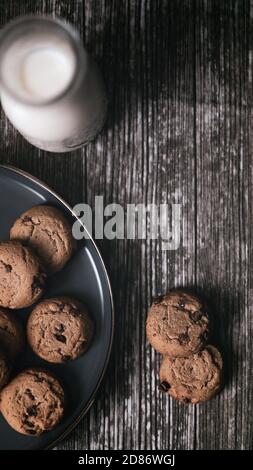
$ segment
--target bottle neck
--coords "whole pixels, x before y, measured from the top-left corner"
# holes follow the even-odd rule
[[[42,17],[28,17],[10,24],[2,31],[0,44],[0,74],[1,88],[14,100],[32,106],[48,106],[64,99],[72,94],[79,86],[85,75],[87,67],[87,55],[72,28],[63,22]]]

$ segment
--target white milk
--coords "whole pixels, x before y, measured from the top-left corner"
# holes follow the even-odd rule
[[[102,79],[96,66],[81,47],[79,42],[64,25],[44,18],[28,18],[17,24],[13,30],[9,27],[2,35],[0,47],[0,63],[1,97],[2,105],[8,118],[27,140],[42,149],[57,152],[66,152],[83,145],[93,138],[101,129],[105,120],[107,109],[107,100]],[[30,24],[35,21],[36,25]]]
[[[32,97],[49,100],[62,93],[69,84],[74,74],[74,65],[68,56],[61,51],[60,48],[54,48],[53,46],[50,48],[32,48],[23,59],[20,65],[19,76],[19,85],[24,88],[27,93]]]

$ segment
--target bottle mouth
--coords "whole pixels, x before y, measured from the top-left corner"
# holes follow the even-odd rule
[[[3,91],[17,101],[28,105],[41,106],[52,104],[68,96],[74,92],[82,80],[87,68],[87,55],[81,44],[78,34],[69,24],[60,19],[56,19],[46,16],[28,16],[18,18],[5,26],[0,33],[0,85]]]

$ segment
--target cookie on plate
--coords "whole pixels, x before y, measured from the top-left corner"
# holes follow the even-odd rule
[[[7,362],[6,357],[2,351],[0,351],[0,390],[5,386],[8,380],[9,376],[9,371],[10,373],[9,367]]]
[[[84,353],[89,346],[93,333],[93,324],[84,306],[78,301],[74,299],[66,297],[58,297],[48,299],[42,302],[35,307],[30,316],[27,325],[27,339],[34,352],[39,356],[45,360],[54,363],[61,363],[75,359]]]
[[[29,369],[22,372],[11,381],[3,390],[1,394],[1,400],[0,409],[4,417],[10,426],[18,432],[27,435],[39,435],[46,431],[52,430],[59,422],[63,416],[64,408],[64,392],[62,387],[56,377],[47,371],[38,369]]]
[[[44,262],[49,272],[53,273],[61,270],[73,254],[75,243],[72,234],[70,225],[60,210],[54,207],[46,205],[39,205],[33,207],[21,215],[15,222],[10,231],[10,239],[21,240],[36,250],[38,254]]]
[[[0,347],[3,349],[9,359],[13,360],[16,357],[21,353],[25,343],[23,330],[20,324],[16,318],[14,313],[7,310],[3,308],[0,308]]]
[[[195,404],[206,401],[213,397],[220,389],[222,384],[222,375],[223,361],[220,353],[216,347],[208,345],[205,349],[189,357],[179,357],[173,358],[168,356],[164,358],[160,368],[160,390],[166,392],[173,397],[182,402]]]
[[[195,295],[181,290],[168,292],[168,294],[155,300],[149,311],[146,326],[146,331],[148,339],[153,348],[163,355],[175,356],[179,356],[183,357],[197,352],[203,348],[207,342],[209,330],[209,317],[205,306]]]
[[[39,299],[43,295],[46,279],[46,275],[41,261],[31,248],[24,246],[21,242],[13,241],[7,241],[3,242],[0,242],[0,306],[12,309],[17,309],[27,307],[31,305]]]

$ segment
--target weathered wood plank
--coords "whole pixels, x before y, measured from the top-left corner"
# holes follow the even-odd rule
[[[252,130],[252,68],[250,64],[252,51],[249,46],[250,34],[252,30],[250,3],[246,1],[220,2],[198,2],[196,25],[196,123],[197,177],[197,284],[212,302],[215,315],[217,339],[223,349],[227,368],[227,381],[225,389],[216,399],[207,404],[197,408],[196,442],[200,448],[252,448],[252,428],[250,416],[247,410],[251,410],[253,402],[252,373],[252,320],[251,316],[252,304],[252,272],[250,265],[252,238]]]

